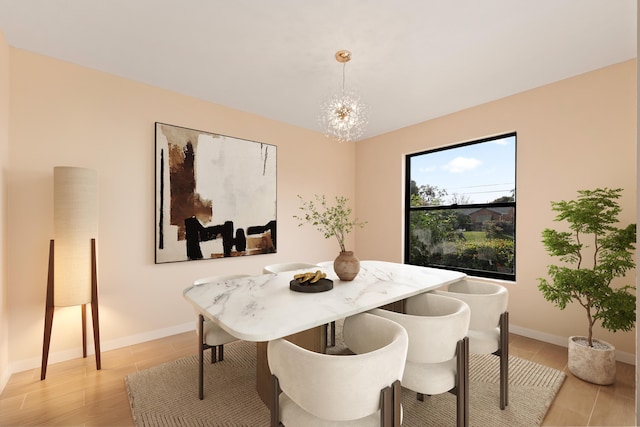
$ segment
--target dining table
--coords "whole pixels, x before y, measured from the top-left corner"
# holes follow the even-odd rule
[[[406,298],[451,284],[464,278],[467,274],[455,271],[384,261],[362,260],[358,275],[352,281],[340,281],[329,263],[321,263],[322,267],[218,280],[187,287],[183,292],[184,298],[199,312],[238,339],[257,342],[256,387],[261,399],[268,407],[271,400],[270,373],[266,356],[266,347],[269,341],[280,338],[285,338],[312,351],[324,352],[327,344],[326,335],[326,324],[375,308],[400,304]],[[319,270],[332,282],[332,289],[320,292],[300,292],[301,286],[291,286],[296,274]]]

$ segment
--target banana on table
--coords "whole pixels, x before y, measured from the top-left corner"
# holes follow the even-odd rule
[[[314,272],[310,272],[302,273],[294,275],[294,279],[299,280],[300,284],[305,284],[303,283],[309,282],[310,284],[318,282],[321,279],[326,278],[326,274],[322,272],[318,270]]]

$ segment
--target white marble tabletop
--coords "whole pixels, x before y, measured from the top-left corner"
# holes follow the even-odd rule
[[[267,341],[296,333],[393,302],[455,282],[465,277],[465,273],[380,261],[361,261],[361,270],[353,281],[345,282],[338,279],[331,266],[318,268],[327,274],[327,278],[333,280],[333,290],[315,293],[303,293],[290,290],[289,284],[294,274],[315,269],[306,269],[274,274],[266,274],[192,286],[183,291],[184,298],[207,317],[213,320],[235,337],[249,341]]]

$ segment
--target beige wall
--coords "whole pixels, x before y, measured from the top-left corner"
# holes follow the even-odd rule
[[[40,365],[49,241],[52,237],[52,184],[53,166],[60,165],[88,167],[97,169],[99,184],[99,294],[102,350],[187,329],[193,326],[193,312],[181,293],[195,278],[217,274],[245,273],[258,274],[266,264],[288,261],[321,261],[335,258],[339,250],[337,242],[325,239],[311,227],[299,227],[293,218],[298,206],[297,194],[309,197],[316,193],[354,198],[355,145],[331,143],[318,133],[291,126],[17,49],[11,48],[11,127],[9,136],[11,157],[8,173],[8,255],[9,357],[14,371]],[[154,125],[156,121],[278,145],[278,253],[248,257],[154,265]],[[81,344],[79,307],[55,309],[50,362],[79,355]],[[108,366],[108,359],[103,358],[103,366]]]
[[[517,131],[517,282],[508,285],[510,293],[510,322],[524,332],[532,332],[539,337],[552,339],[588,333],[585,311],[577,305],[561,311],[543,299],[537,288],[537,278],[546,276],[546,266],[555,261],[546,254],[541,242],[541,231],[547,227],[556,227],[550,201],[574,198],[577,190],[599,187],[624,188],[621,221],[626,224],[636,221],[636,64],[633,60],[582,75],[383,135],[357,144],[356,209],[361,218],[370,221],[366,228],[357,232],[357,252],[360,257],[397,261],[403,261],[403,164],[405,154],[513,131]],[[614,344],[620,351],[635,355],[635,336],[633,332],[612,334],[597,328],[596,336]],[[628,275],[628,284],[634,284],[633,272]]]
[[[5,185],[6,181],[5,177],[8,164],[9,124],[9,48],[2,32],[0,30],[0,391],[9,379],[9,349],[8,330],[6,265],[6,244],[5,237],[6,229],[5,200],[6,196]]]

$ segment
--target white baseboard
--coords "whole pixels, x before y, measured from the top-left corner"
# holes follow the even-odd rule
[[[100,343],[101,353],[112,350],[124,347],[189,331],[195,330],[195,322],[190,322],[175,326],[120,338]],[[82,357],[82,348],[61,351],[49,354],[48,361],[48,365]],[[9,369],[11,374],[40,367],[42,362],[41,358],[32,358],[18,361],[11,363]],[[94,354],[93,343],[88,336],[87,345],[87,354]],[[2,390],[6,384],[0,383],[0,390]],[[4,375],[0,379],[4,380]]]
[[[101,351],[103,352],[128,346],[181,333],[190,331],[194,329],[194,322],[190,322],[179,325],[129,336],[101,343]],[[566,347],[568,338],[551,334],[545,333],[511,324],[509,327],[512,333],[545,342],[561,346]],[[41,358],[32,358],[15,362],[10,365],[8,372],[4,372],[0,374],[0,391],[3,390],[7,383],[11,374],[40,367],[41,363]],[[78,349],[67,350],[50,354],[48,363],[51,364],[82,357],[82,351],[79,347]],[[616,350],[616,360],[636,366],[636,355]],[[88,355],[94,353],[92,344],[88,343],[87,348]]]
[[[509,327],[509,331],[515,334],[564,347],[568,347],[568,337],[563,337],[525,328],[510,324]],[[636,355],[632,353],[622,352],[616,349],[616,360],[625,363],[630,364],[635,366],[636,362]]]
[[[8,369],[1,373],[0,378],[0,394],[2,393],[10,378],[11,374],[9,370]]]

